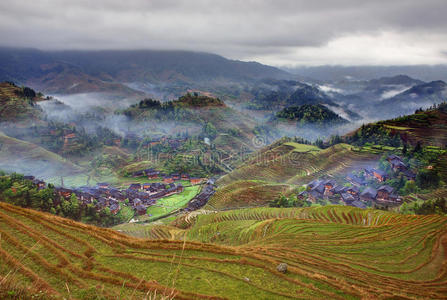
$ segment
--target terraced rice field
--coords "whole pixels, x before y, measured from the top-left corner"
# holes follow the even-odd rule
[[[181,299],[322,299],[424,298],[447,299],[447,218],[438,216],[407,216],[372,210],[362,210],[346,207],[330,207],[299,209],[249,209],[199,215],[170,225],[184,223],[177,237],[183,240],[150,240],[133,238],[109,229],[98,228],[38,212],[0,203],[0,283],[5,282],[8,277],[58,298],[128,298],[140,299],[146,296],[166,295]],[[282,261],[289,265],[286,273],[277,272],[276,267]]]
[[[287,143],[266,151],[262,151],[247,161],[239,168],[219,179],[218,183],[221,185],[226,185],[236,181],[245,180],[261,180],[278,183],[299,184],[303,184],[322,175],[328,175],[343,172],[347,172],[352,169],[359,168],[370,164],[378,159],[378,155],[369,153],[352,151],[351,146],[344,144],[339,144],[323,150],[318,151],[314,149],[310,149],[307,151],[295,150],[298,148],[291,143]]]
[[[205,208],[213,210],[227,208],[239,208],[265,206],[268,205],[268,202],[277,197],[282,193],[285,194],[294,187],[286,184],[278,184],[259,181],[254,181],[244,180],[242,181],[237,181],[227,185],[222,188],[218,189],[216,193],[211,198],[205,207]]]

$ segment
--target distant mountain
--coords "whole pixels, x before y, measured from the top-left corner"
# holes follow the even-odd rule
[[[369,80],[385,76],[394,76],[397,74],[405,74],[412,77],[418,78],[425,81],[442,80],[447,81],[447,65],[417,65],[413,66],[327,66],[307,67],[287,68],[285,70],[291,73],[310,78],[323,81],[357,80]]]
[[[166,51],[144,50],[119,51],[43,51],[32,49],[22,49],[0,48],[0,80],[12,80],[47,92],[68,93],[109,91],[127,94],[138,93],[129,87],[129,83],[144,83],[184,85],[193,87],[205,82],[209,84],[222,84],[230,82],[241,82],[257,80],[264,78],[285,78],[290,76],[287,72],[254,62],[245,62],[227,59],[214,54],[182,51]]]
[[[267,86],[264,84],[259,84],[252,89],[252,93],[255,97],[248,104],[248,109],[265,110],[279,110],[287,107],[308,104],[327,104],[337,106],[328,95],[321,91],[319,88],[295,81],[276,81],[273,85]]]
[[[391,98],[383,100],[378,106],[385,116],[390,116],[389,112],[398,110],[401,115],[412,113],[415,109],[422,108],[426,108],[434,104],[444,102],[447,98],[447,84],[443,81],[434,81],[417,85]]]
[[[376,79],[374,79],[367,81],[369,86],[384,85],[412,85],[423,84],[424,82],[420,80],[412,78],[406,75],[395,75],[397,76],[387,77],[383,77]]]
[[[320,104],[305,104],[300,106],[294,106],[286,108],[277,113],[275,117],[279,121],[292,121],[296,122],[298,126],[307,125],[327,126],[332,125],[339,125],[344,124],[349,122],[326,107]]]

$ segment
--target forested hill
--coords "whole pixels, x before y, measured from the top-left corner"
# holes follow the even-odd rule
[[[304,125],[309,124],[313,125],[326,126],[332,124],[341,124],[349,122],[326,107],[320,104],[305,104],[300,106],[294,106],[286,108],[282,110],[276,114],[275,119],[279,121],[296,121],[298,125]]]
[[[131,118],[135,118],[146,119],[150,117],[153,117],[157,119],[167,119],[187,121],[188,117],[194,118],[194,113],[190,110],[208,108],[225,108],[226,106],[222,100],[211,97],[198,95],[197,93],[191,94],[189,93],[175,100],[161,103],[159,100],[150,99],[143,99],[138,103],[132,105],[128,108],[119,112]],[[180,118],[182,115],[184,119]]]
[[[350,134],[346,135],[347,141],[351,143],[360,145],[368,143],[398,145],[402,142],[415,146],[419,143],[428,146],[433,146],[444,147],[447,143],[447,104],[446,102],[433,106],[425,110],[419,109],[413,114],[379,122],[365,125]]]

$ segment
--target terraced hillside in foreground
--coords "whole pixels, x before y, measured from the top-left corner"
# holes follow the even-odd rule
[[[46,214],[0,203],[0,265],[1,283],[14,280],[15,284],[31,285],[55,297],[94,298],[129,298],[140,299],[146,295],[173,295],[178,299],[301,299],[424,298],[447,299],[447,218],[439,216],[408,216],[379,211],[330,206],[319,208],[293,209],[250,209],[208,214],[179,220],[175,223],[179,236],[187,237],[187,241],[175,240],[150,240],[133,238],[109,229],[97,228]],[[276,267],[281,261],[289,265],[286,273],[277,272]],[[160,225],[159,232],[167,229]]]

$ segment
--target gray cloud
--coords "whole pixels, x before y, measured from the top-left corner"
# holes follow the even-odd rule
[[[392,1],[324,0],[315,1],[299,0],[220,1],[200,0],[129,0],[125,1],[109,0],[86,1],[56,0],[38,1],[16,0],[2,0],[0,4],[0,45],[49,49],[181,49],[213,52],[232,58],[247,60],[257,60],[275,65],[362,64],[394,63],[399,64],[425,63],[424,57],[428,57],[426,64],[447,62],[442,52],[447,48],[447,6],[445,0],[396,0]],[[346,43],[347,54],[338,53],[343,47],[339,41]],[[369,49],[362,59],[365,50],[364,43],[368,44]],[[396,48],[401,49],[401,53],[393,53]],[[387,49],[386,44],[392,45]]]

